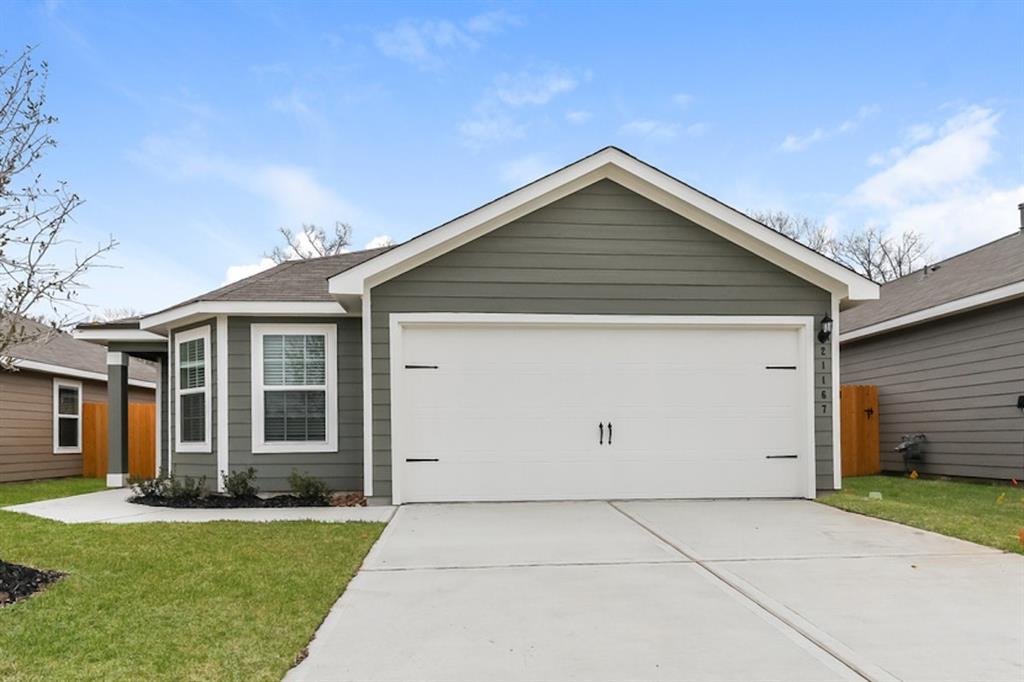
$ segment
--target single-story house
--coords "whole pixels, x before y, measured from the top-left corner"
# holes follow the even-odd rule
[[[13,359],[14,370],[0,369],[0,482],[38,479],[81,475],[83,470],[82,456],[83,436],[83,402],[107,402],[107,358],[103,348],[74,338],[68,333],[55,332],[39,342],[20,344],[6,353]],[[156,366],[133,359],[126,378],[128,387],[126,397],[131,402],[151,402],[155,401]],[[20,324],[41,330],[45,326],[26,318]]]
[[[841,312],[841,383],[877,385],[882,469],[902,471],[905,463],[895,449],[903,435],[924,434],[919,461],[914,459],[911,466],[925,474],[1000,479],[1024,479],[1024,204],[1020,205],[1021,231],[934,264],[882,286],[880,299],[857,304]]]
[[[216,481],[228,470],[255,466],[264,490],[284,489],[293,468],[319,476],[337,490],[357,490],[393,502],[754,496],[807,497],[839,487],[838,337],[833,326],[847,302],[876,299],[878,285],[617,148],[606,148],[392,248],[293,261],[143,317],[130,327],[81,326],[78,337],[108,345],[113,368],[137,353],[161,363],[162,463],[175,471]],[[110,485],[122,485],[124,453],[111,448]]]

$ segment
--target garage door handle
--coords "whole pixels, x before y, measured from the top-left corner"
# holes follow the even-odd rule
[[[599,444],[603,446],[604,432],[604,426],[602,421],[600,424],[599,422]]]
[[[789,455],[766,455],[766,459],[797,459],[799,455],[793,454]]]
[[[612,445],[613,428],[612,424],[610,421],[608,424],[608,445]]]

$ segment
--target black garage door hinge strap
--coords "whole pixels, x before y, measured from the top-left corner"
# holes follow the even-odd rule
[[[799,455],[793,454],[788,455],[767,455],[765,459],[797,459]]]
[[[407,369],[438,369],[438,365],[432,365],[410,364],[406,364],[404,367]]]
[[[798,366],[792,366],[788,365],[784,366],[780,365],[769,365],[764,368],[770,370],[796,370]]]
[[[437,458],[406,458],[405,461],[408,462],[437,462],[440,460]]]

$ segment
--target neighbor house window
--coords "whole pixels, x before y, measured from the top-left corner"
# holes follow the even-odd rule
[[[76,453],[82,453],[82,383],[77,381],[61,379],[53,379],[53,450],[55,454]]]
[[[337,450],[336,326],[332,324],[253,324],[252,329],[252,422],[253,452],[328,452]]]
[[[211,452],[211,413],[209,361],[210,357],[210,330],[208,325],[176,334],[176,404],[178,416],[176,434],[177,450],[187,452]]]

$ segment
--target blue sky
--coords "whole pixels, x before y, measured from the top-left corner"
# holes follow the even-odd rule
[[[276,241],[276,227],[345,220],[354,226],[354,249],[386,234],[399,242],[608,144],[617,145],[741,210],[784,209],[826,220],[838,232],[868,224],[925,232],[939,258],[1014,231],[1024,188],[1024,60],[1019,46],[1024,3],[542,3],[502,4],[482,3],[6,3],[0,28],[0,47],[12,52],[29,43],[50,64],[49,107],[62,120],[54,131],[61,144],[45,161],[46,177],[66,179],[86,200],[71,230],[84,245],[113,233],[121,245],[107,260],[118,267],[93,273],[83,299],[97,306],[156,310],[255,269]]]

